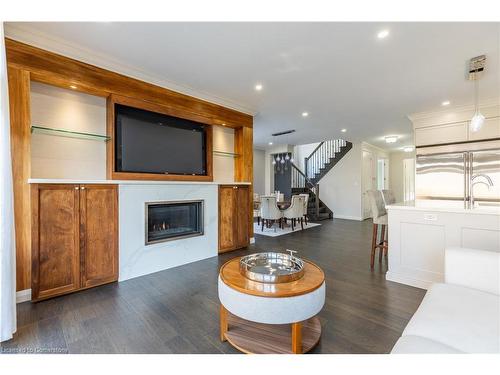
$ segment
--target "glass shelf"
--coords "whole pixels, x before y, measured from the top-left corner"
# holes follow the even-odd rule
[[[107,142],[111,138],[105,135],[89,133],[80,132],[67,130],[50,128],[39,126],[31,125],[31,132],[34,133],[45,134],[66,137],[82,139],[95,140]]]
[[[215,155],[221,156],[230,157],[236,158],[240,156],[239,154],[228,152],[222,151],[218,151],[214,150],[213,153]]]

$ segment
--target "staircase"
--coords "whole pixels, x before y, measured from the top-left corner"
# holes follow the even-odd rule
[[[352,143],[341,139],[326,141],[320,143],[310,156],[305,158],[305,172],[303,172],[292,162],[292,194],[298,194],[305,193],[309,194],[308,209],[308,215],[311,220],[317,221],[331,219],[333,218],[333,213],[331,209],[319,199],[319,182],[340,160],[352,147]]]
[[[342,158],[352,147],[352,143],[338,138],[337,140],[333,140],[321,142],[311,154],[310,156],[305,158],[305,174],[312,183],[317,184]]]

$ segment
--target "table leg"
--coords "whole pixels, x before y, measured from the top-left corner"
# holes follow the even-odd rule
[[[291,327],[292,331],[292,352],[295,354],[301,354],[302,352],[302,323],[300,322],[294,322],[296,323],[292,323]]]
[[[220,338],[223,343],[227,340],[225,336],[225,334],[228,330],[228,326],[227,315],[228,313],[224,306],[221,303],[220,308]]]

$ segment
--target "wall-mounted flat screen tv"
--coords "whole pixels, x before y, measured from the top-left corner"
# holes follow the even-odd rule
[[[159,174],[196,175],[207,175],[206,146],[206,125],[188,120],[135,108],[122,105],[115,103],[115,168],[117,172],[151,173]]]

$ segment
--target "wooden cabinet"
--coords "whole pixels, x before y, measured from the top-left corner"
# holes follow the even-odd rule
[[[116,185],[37,184],[32,186],[32,300],[39,300],[114,281],[118,279],[117,190]]]
[[[245,185],[221,185],[219,188],[219,253],[229,251],[248,246],[249,244],[249,219],[248,221],[250,207],[249,206],[249,186]]]

